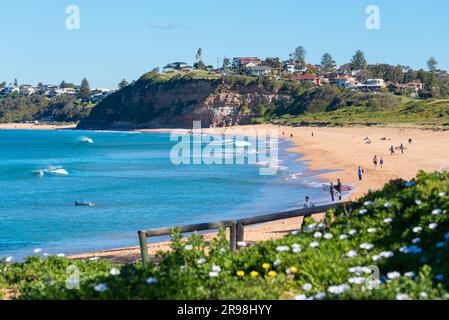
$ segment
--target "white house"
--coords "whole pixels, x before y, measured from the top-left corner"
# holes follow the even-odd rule
[[[259,76],[270,75],[271,73],[271,67],[267,66],[255,66],[253,67],[249,67],[248,70],[248,74],[254,76]]]

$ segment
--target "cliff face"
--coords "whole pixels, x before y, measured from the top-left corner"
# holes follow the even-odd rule
[[[93,109],[89,117],[85,118],[77,127],[83,129],[128,128],[166,128],[175,127],[192,128],[192,121],[201,121],[203,127],[248,123],[250,118],[258,115],[258,107],[266,105],[273,105],[284,102],[290,99],[289,95],[272,86],[268,90],[266,85],[253,81],[249,83],[231,83],[218,79],[190,79],[180,78],[161,81],[153,77],[144,76],[133,84],[113,94],[104,100]]]

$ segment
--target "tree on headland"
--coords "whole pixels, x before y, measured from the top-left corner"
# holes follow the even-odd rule
[[[427,62],[427,65],[430,72],[435,73],[435,72],[437,69],[438,62],[432,55],[432,58],[431,56]]]
[[[14,80],[14,84],[13,84],[16,88],[18,85],[18,81],[16,77]]]
[[[327,53],[324,53],[321,60],[321,66],[324,71],[328,72],[334,70],[336,67],[336,63],[331,54]]]
[[[229,67],[231,63],[229,58],[228,57],[224,57],[223,62],[223,67],[224,69]]]
[[[365,58],[364,52],[358,49],[352,58],[351,63],[350,61],[351,70],[362,70],[366,68],[367,64],[367,62]]]
[[[63,80],[62,80],[59,86],[61,88],[66,88],[67,83]]]
[[[195,68],[199,70],[205,70],[206,68],[206,66],[202,60],[202,57],[203,53],[202,48],[199,48],[197,51],[196,56],[195,56],[197,61],[194,65]]]
[[[85,78],[83,78],[80,86],[79,93],[79,97],[82,99],[86,99],[90,95],[91,91],[89,83],[87,79]]]
[[[128,86],[129,84],[123,77],[122,81],[118,84],[119,89],[122,89]]]
[[[292,54],[290,54],[290,57],[300,64],[303,65],[305,64],[306,55],[306,51],[304,47],[302,46],[298,46]]]
[[[42,82],[38,82],[37,85],[38,88],[42,88],[44,86]]]

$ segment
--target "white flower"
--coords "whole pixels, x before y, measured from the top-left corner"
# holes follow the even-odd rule
[[[369,274],[371,273],[371,269],[367,267],[355,266],[357,267],[352,267],[347,270],[351,273],[358,274],[364,273]]]
[[[247,246],[247,242],[243,241],[239,241],[238,243],[237,241],[237,246],[242,247],[246,247]]]
[[[201,258],[196,261],[198,265],[199,264],[203,264],[207,261],[206,260],[205,258]]]
[[[365,207],[366,206],[369,206],[374,205],[374,202],[370,201],[368,201],[364,202]]]
[[[406,294],[397,294],[396,299],[397,300],[409,300],[409,296]]]
[[[437,228],[438,226],[438,224],[436,223],[430,223],[428,226],[429,228],[433,230]]]
[[[433,216],[434,215],[438,215],[442,213],[442,209],[436,209],[432,211]]]
[[[348,232],[349,234],[349,235],[353,236],[354,235],[358,232],[354,229],[352,229]]]
[[[333,286],[329,287],[328,290],[329,293],[338,294],[344,293],[345,291],[349,290],[349,286],[346,284],[341,284],[343,285]]]
[[[390,251],[385,251],[383,252],[382,252],[379,254],[380,256],[385,258],[389,258],[394,256],[394,253]]]
[[[293,231],[292,230],[291,235],[298,235],[300,232],[297,230]]]
[[[95,291],[99,292],[103,292],[107,290],[108,289],[106,284],[99,284],[95,286],[94,289]]]
[[[210,271],[212,272],[209,272],[209,277],[214,278],[214,277],[218,277],[219,276],[219,272],[214,271]]]
[[[422,201],[420,199],[416,199],[415,202],[417,206],[418,204],[418,206],[422,204]]]
[[[212,267],[212,271],[217,272],[221,272],[221,267],[217,265],[213,265]]]
[[[319,243],[315,241],[311,243],[310,244],[309,246],[313,248],[320,246],[319,245]]]
[[[370,250],[374,248],[374,245],[372,244],[366,243],[362,243],[360,246],[361,249]]]
[[[388,202],[384,204],[384,207],[387,208],[391,208],[392,206],[392,204]]]
[[[88,259],[90,260],[88,261],[96,261],[100,259],[99,257],[92,257]]]
[[[221,248],[220,251],[220,253],[224,254],[224,252],[225,254],[227,250],[225,248]]]
[[[415,277],[415,273],[411,271],[412,272],[408,272],[404,273],[404,276],[411,278]]]
[[[9,256],[5,258],[5,262],[9,263],[13,261],[14,258],[11,256]]]
[[[352,284],[364,284],[366,280],[364,277],[353,277],[348,279],[348,282]]]
[[[146,279],[146,283],[149,284],[153,284],[157,283],[157,279],[153,277],[150,277]]]
[[[360,209],[359,212],[359,214],[363,215],[367,213],[369,211],[366,209]]]
[[[301,252],[301,246],[297,244],[293,244],[292,246],[292,250],[294,253],[298,253]]]
[[[310,291],[312,288],[313,287],[312,284],[308,283],[307,283],[303,285],[302,288],[304,291]]]
[[[418,238],[414,238],[412,241],[413,244],[416,244],[421,242],[421,238],[417,237]]]
[[[316,224],[314,223],[313,223],[308,226],[309,230],[314,230],[316,228]]]
[[[394,220],[391,218],[385,218],[383,221],[383,222],[388,224],[392,222]]]
[[[445,197],[446,196],[446,192],[440,192],[439,195],[441,197]]]
[[[346,256],[351,258],[353,257],[357,257],[358,254],[357,253],[355,250],[349,250],[346,254]]]
[[[325,292],[321,292],[317,293],[314,297],[316,299],[322,299],[326,297],[326,296]]]
[[[377,261],[381,259],[381,256],[379,255],[374,255],[373,257],[372,255],[372,260],[375,261]]]
[[[366,232],[370,233],[374,233],[378,230],[375,228],[370,228],[366,230],[368,231]]]
[[[348,235],[344,234],[340,235],[339,238],[340,240],[344,240],[348,239]]]
[[[307,296],[303,294],[301,294],[296,296],[295,295],[294,300],[307,300]]]
[[[184,249],[187,251],[189,251],[193,249],[193,245],[192,245],[188,244],[190,245],[185,245]]]
[[[272,263],[274,264],[272,265],[277,266],[281,264],[281,261],[279,260],[277,260]]]
[[[413,227],[413,232],[415,233],[419,233],[424,229],[421,227],[415,227],[414,229]]]
[[[281,252],[285,252],[290,250],[291,249],[287,246],[278,246],[276,249],[276,251]]]
[[[320,232],[315,232],[313,236],[315,237],[313,238],[321,238],[322,237],[322,233]]]
[[[38,253],[42,252],[42,249],[38,248],[37,248],[33,250],[34,253]]]
[[[425,292],[420,292],[420,297],[424,299],[428,298],[428,294]]]
[[[388,279],[395,279],[400,277],[400,273],[396,271],[392,271],[394,272],[389,272],[387,275]]]
[[[332,239],[333,237],[333,235],[329,233],[325,233],[327,234],[324,234],[324,238],[327,239]]]
[[[57,254],[57,257],[65,257],[65,254],[64,253],[61,253]]]
[[[44,253],[43,255],[46,257],[50,255],[49,253]]]
[[[110,273],[111,275],[116,276],[120,274],[120,270],[116,268],[112,268],[110,271]]]

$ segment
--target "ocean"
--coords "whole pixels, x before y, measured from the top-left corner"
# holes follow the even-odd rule
[[[208,165],[204,164],[173,164],[170,158],[170,152],[177,141],[171,141],[169,133],[106,132],[92,131],[42,131],[0,130],[0,257],[13,256],[17,259],[33,254],[33,250],[37,248],[48,254],[70,254],[96,250],[138,245],[137,230],[245,217],[299,207],[307,194],[317,203],[329,201],[327,193],[322,190],[322,181],[316,176],[318,172],[311,172],[303,161],[298,161],[299,155],[285,151],[292,145],[286,140],[279,140],[279,171],[274,175],[260,175],[261,164]],[[254,141],[250,139],[248,144],[236,148],[235,152],[249,152]],[[91,203],[95,206],[74,206],[75,201]]]

